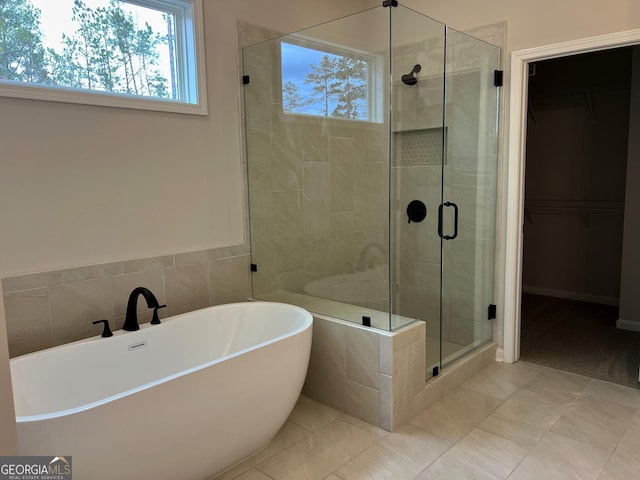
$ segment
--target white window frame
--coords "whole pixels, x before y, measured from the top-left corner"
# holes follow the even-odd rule
[[[333,120],[369,123],[383,123],[383,111],[382,100],[384,97],[381,93],[381,79],[383,74],[382,65],[382,56],[366,52],[305,36],[297,34],[290,34],[280,39],[280,43],[287,43],[301,47],[316,50],[330,54],[342,56],[348,56],[362,60],[366,62],[368,67],[367,94],[367,105],[368,117],[365,119],[356,119],[295,112],[286,112],[282,105],[282,113],[285,115],[295,115],[312,117],[317,118],[325,118]],[[282,96],[282,78],[280,78],[280,96]],[[281,47],[278,52],[279,57],[281,54]],[[282,58],[280,58],[280,65],[282,62]]]
[[[181,95],[185,100],[160,99],[156,98],[48,85],[36,84],[14,81],[0,80],[0,96],[27,99],[144,110],[201,115],[208,115],[206,88],[203,13],[202,0],[122,0],[143,7],[174,13],[176,17],[176,54],[179,67],[176,70]]]

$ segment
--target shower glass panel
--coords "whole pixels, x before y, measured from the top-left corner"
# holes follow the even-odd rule
[[[360,324],[369,321],[374,329],[395,330],[415,321],[427,322],[427,377],[456,356],[492,338],[492,323],[487,320],[487,308],[493,301],[493,268],[496,188],[498,90],[493,86],[494,70],[499,68],[499,49],[461,33],[406,7],[380,7],[243,48],[243,74],[248,77],[244,98],[251,241],[253,298],[297,304],[311,311]]]
[[[245,88],[245,103],[252,257],[257,269],[252,276],[254,298],[297,304],[312,311],[359,323],[367,316],[373,327],[389,331],[389,67],[389,9],[380,7],[244,48],[243,52],[244,72],[251,80]]]
[[[494,71],[499,69],[500,55],[499,48],[447,27],[446,35],[445,118],[446,142],[442,182],[443,214],[441,324],[440,333],[442,365],[449,363],[468,351],[492,338],[493,322],[489,320],[489,307],[494,301],[494,268],[498,128],[498,89],[494,85]]]

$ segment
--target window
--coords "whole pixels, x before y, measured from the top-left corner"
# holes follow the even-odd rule
[[[377,57],[372,55],[314,42],[293,40],[281,42],[282,102],[283,113],[309,115],[365,121],[378,121],[379,106],[375,104],[375,87],[379,70]]]
[[[205,114],[203,48],[201,0],[5,0],[0,3],[0,95],[49,100],[167,111]]]

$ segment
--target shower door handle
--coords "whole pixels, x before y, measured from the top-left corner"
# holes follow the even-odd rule
[[[459,213],[457,204],[450,202],[445,202],[439,206],[438,213],[438,233],[439,237],[445,240],[451,240],[456,238],[458,234],[458,219]],[[443,235],[443,207],[454,207],[454,230],[453,235]]]

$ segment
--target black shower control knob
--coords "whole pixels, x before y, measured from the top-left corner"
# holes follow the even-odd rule
[[[408,204],[407,208],[408,222],[411,223],[412,221],[417,223],[422,221],[426,218],[427,214],[427,209],[425,205],[422,201],[418,200],[413,200]]]

